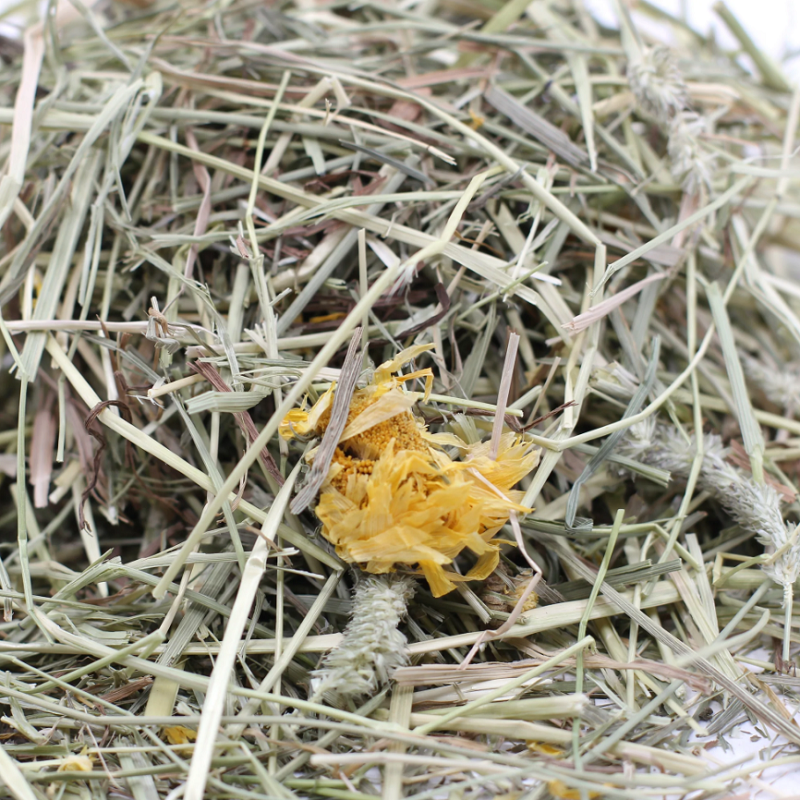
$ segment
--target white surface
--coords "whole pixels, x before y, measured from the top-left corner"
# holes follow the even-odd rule
[[[771,735],[767,738],[762,737],[763,725],[744,722],[739,730],[732,730],[725,738],[730,748],[714,747],[705,751],[704,756],[710,764],[715,764],[724,769],[724,777],[738,771],[752,770],[748,784],[733,792],[732,797],[748,797],[747,788],[750,800],[767,800],[774,797],[783,800],[797,800],[800,796],[800,763],[790,763],[760,771],[756,768],[765,762],[792,756],[797,757],[797,748],[789,743],[781,736]],[[800,717],[797,706],[778,691],[778,695],[789,713],[795,715],[795,719],[800,725]],[[753,659],[771,661],[774,654],[766,649],[759,648],[747,654]],[[745,669],[758,674],[762,669],[744,664]],[[693,741],[702,746],[709,741],[693,737]],[[716,713],[720,710],[719,704],[714,702],[713,707]]]
[[[760,47],[783,65],[786,72],[789,76],[800,81],[800,0],[726,0],[727,4]],[[734,48],[738,45],[712,9],[715,0],[650,0],[654,4],[677,16],[685,15],[692,27],[702,33],[713,30],[718,41],[727,47]],[[604,24],[616,27],[615,0],[584,0],[584,4]],[[11,36],[18,35],[21,20],[18,14],[15,20],[8,21],[0,19],[0,33]],[[0,0],[0,17],[6,10],[18,5],[19,0]],[[628,5],[635,5],[635,0],[620,0]],[[643,19],[634,13],[638,23]],[[651,29],[645,20],[643,27]],[[321,5],[327,0],[318,0]]]
[[[800,0],[726,0],[726,4],[743,25],[757,45],[782,65],[788,77],[800,81]],[[678,17],[685,17],[693,28],[704,35],[713,30],[716,39],[724,48],[737,49],[739,45],[712,8],[716,0],[651,0],[651,3]],[[615,7],[615,0],[584,0],[585,5],[602,24],[617,27]],[[634,12],[634,20],[647,31],[656,31],[648,18]],[[628,0],[627,5],[635,5]]]

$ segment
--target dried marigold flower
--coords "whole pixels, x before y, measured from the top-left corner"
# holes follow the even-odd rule
[[[320,494],[316,512],[323,526],[322,531],[342,559],[374,574],[391,573],[397,566],[418,567],[437,597],[454,590],[456,581],[483,579],[492,573],[499,561],[499,542],[494,539],[513,511],[526,513],[531,510],[519,504],[521,493],[511,488],[538,464],[538,453],[524,438],[508,432],[501,437],[497,458],[489,458],[489,443],[468,444],[453,434],[430,434],[412,409],[422,394],[404,390],[403,384],[414,377],[426,377],[426,395],[433,380],[429,369],[399,376],[401,368],[431,345],[414,346],[376,369],[371,383],[353,393],[346,423]],[[330,420],[334,386],[308,411],[294,410],[284,419],[280,431],[285,438],[323,435]],[[465,576],[446,569],[465,548],[478,557],[476,563]],[[455,446],[460,452],[461,460],[453,460],[442,446]]]

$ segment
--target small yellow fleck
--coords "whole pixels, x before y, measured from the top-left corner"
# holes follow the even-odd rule
[[[572,789],[559,779],[548,781],[548,790],[553,796],[562,800],[581,800],[581,792],[577,789]],[[589,798],[596,798],[600,796],[599,792],[590,791],[586,793]]]
[[[531,752],[535,752],[540,754],[559,758],[563,757],[564,753],[562,749],[558,748],[546,743],[534,742],[528,742],[527,747]]]
[[[470,116],[472,121],[468,126],[474,130],[477,130],[482,127],[485,122],[485,117],[477,113],[472,109],[469,110]]]
[[[93,761],[91,757],[81,754],[71,754],[64,759],[58,768],[57,772],[91,772],[93,769]]]
[[[197,732],[184,726],[170,726],[163,729],[163,734],[169,743],[175,745],[184,745],[196,740]]]
[[[539,598],[535,592],[531,592],[522,607],[522,613],[531,611],[537,607]],[[512,603],[515,607],[517,602],[518,603],[527,588],[525,584],[517,586],[511,595],[512,599]]]
[[[310,317],[308,321],[310,323],[320,323],[339,320],[344,318],[348,315],[344,312],[336,312],[325,315]]]

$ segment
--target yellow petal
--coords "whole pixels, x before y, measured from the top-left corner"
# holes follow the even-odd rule
[[[497,459],[489,458],[490,441],[470,445],[466,449],[466,463],[478,472],[501,491],[511,489],[521,478],[530,473],[539,462],[539,450],[531,450],[531,446],[512,433],[501,436]]]
[[[197,736],[197,732],[184,726],[171,726],[163,728],[163,734],[169,743],[175,745],[184,745],[196,740]]]
[[[91,772],[93,769],[93,761],[89,756],[83,755],[71,754],[62,761],[57,770],[59,772],[75,771],[78,772]]]
[[[279,425],[279,434],[285,440],[289,440],[293,438],[297,435],[305,435],[308,429],[308,412],[300,409],[294,409],[289,411]]]
[[[332,384],[329,388],[317,401],[312,407],[308,415],[308,424],[311,431],[316,431],[320,420],[321,416],[331,408],[333,401],[335,392],[336,384]]]
[[[287,413],[279,426],[279,433],[281,437],[288,440],[298,436],[307,436],[315,432],[319,426],[320,418],[332,405],[334,395],[335,383],[326,391],[308,412],[302,409],[294,409]]]
[[[423,353],[433,349],[435,345],[431,343],[412,346],[402,351],[393,359],[382,364],[375,370],[374,379],[374,383],[380,383],[391,379],[393,374],[398,371],[407,363]]]
[[[499,562],[499,551],[495,548],[480,556],[476,563],[466,576],[467,580],[484,580],[496,569]]]
[[[445,571],[441,567],[441,566],[430,561],[423,560],[419,562],[419,566],[427,581],[434,597],[440,597],[450,592],[455,588],[455,584],[447,578]]]
[[[580,800],[581,796],[581,792],[577,789],[572,789],[560,780],[556,779],[548,782],[547,786],[549,791],[553,796],[562,800]],[[590,790],[587,794],[589,798],[597,798],[601,794]]]
[[[462,448],[465,446],[463,441],[453,433],[446,432],[438,433],[431,433],[426,431],[421,435],[429,442],[440,447],[457,447]]]
[[[533,741],[529,741],[527,744],[527,748],[532,751],[545,755],[557,757],[563,757],[564,753],[562,749],[558,748],[546,743],[541,743]]]

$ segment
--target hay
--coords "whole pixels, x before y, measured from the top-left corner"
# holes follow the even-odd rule
[[[290,797],[572,797],[715,796],[759,790],[764,768],[796,764],[800,730],[792,721],[797,625],[800,327],[797,132],[800,94],[721,3],[718,12],[742,46],[732,53],[659,11],[674,48],[649,39],[621,5],[619,31],[601,28],[577,0],[437,0],[407,3],[79,2],[61,1],[25,31],[22,50],[8,45],[0,93],[0,299],[2,314],[2,624],[2,797]],[[540,465],[521,485],[530,515],[509,518],[499,570],[437,600],[420,579],[402,625],[408,663],[374,697],[348,701],[313,693],[310,675],[342,640],[358,575],[321,536],[310,487],[292,514],[292,500],[305,482],[307,443],[276,435],[288,411],[314,402],[338,379],[350,341],[363,374],[415,343],[433,345],[413,365],[434,372],[434,389],[417,407],[431,429],[489,442],[496,457],[502,431],[520,431],[541,449]],[[702,749],[731,735],[744,719],[779,744],[756,763],[715,763]],[[465,575],[475,560],[462,553],[453,567]]]

